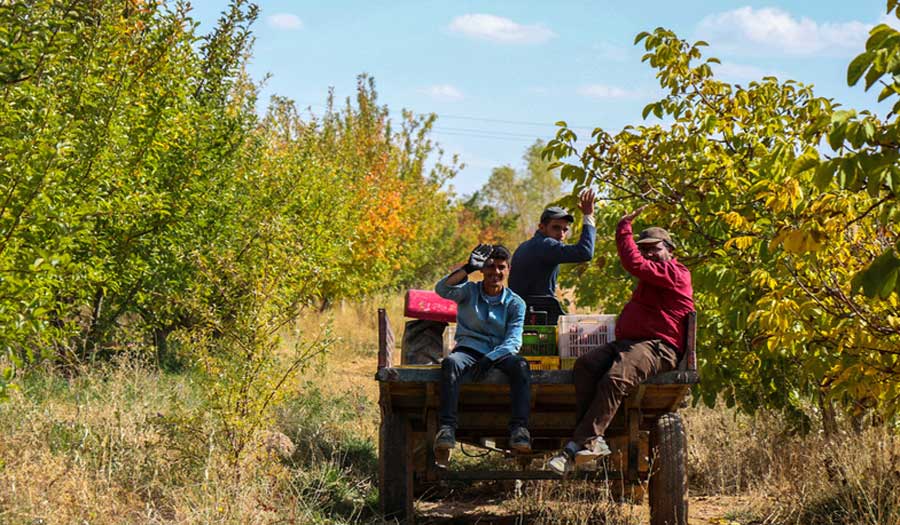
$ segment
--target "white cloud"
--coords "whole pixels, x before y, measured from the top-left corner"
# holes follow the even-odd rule
[[[585,97],[599,99],[616,99],[633,98],[639,96],[638,92],[630,91],[620,87],[601,84],[591,84],[582,86],[577,89],[578,94]]]
[[[459,89],[452,85],[448,84],[439,84],[430,86],[420,91],[437,100],[452,102],[462,100],[464,97],[463,93]]]
[[[466,14],[457,17],[452,20],[448,27],[452,31],[474,38],[504,43],[520,44],[531,43],[541,43],[557,36],[554,32],[541,24],[523,25],[506,18],[488,14]]]
[[[705,16],[698,25],[698,35],[717,47],[747,54],[761,54],[774,51],[800,56],[821,55],[846,55],[862,50],[871,25],[856,21],[835,23],[831,22],[819,23],[807,17],[798,18],[779,8],[761,8],[743,7],[731,11]]]
[[[303,23],[301,19],[295,15],[288,13],[277,13],[267,17],[268,24],[272,27],[279,29],[290,30],[297,30],[303,28]]]

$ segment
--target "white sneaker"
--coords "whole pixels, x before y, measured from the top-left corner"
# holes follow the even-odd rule
[[[554,472],[559,475],[564,476],[574,470],[574,459],[570,458],[564,450],[555,455],[548,461],[547,466]]]
[[[596,437],[589,448],[584,448],[575,453],[574,461],[575,465],[580,465],[594,461],[602,457],[610,455],[611,451],[605,441],[602,437]]]

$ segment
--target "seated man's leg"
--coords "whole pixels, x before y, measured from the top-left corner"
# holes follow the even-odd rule
[[[473,350],[463,347],[458,347],[444,359],[441,364],[442,371],[440,389],[440,427],[448,426],[455,429],[457,425],[457,413],[459,393],[459,384],[464,375],[471,370],[481,356]]]
[[[580,422],[583,418],[594,398],[599,380],[610,368],[618,351],[617,341],[613,341],[588,352],[577,359],[573,367],[573,371],[576,399],[576,422]]]
[[[510,431],[523,427],[527,427],[530,410],[530,392],[531,378],[529,364],[522,356],[510,354],[501,358],[495,363],[495,367],[503,371],[509,380],[511,397],[511,418],[509,426]]]
[[[649,377],[675,368],[677,360],[674,350],[657,340],[632,341],[626,346],[622,345],[619,352],[615,355],[613,363],[608,372],[599,379],[594,396],[584,416],[579,422],[572,439],[577,443],[585,443],[596,437],[603,435],[622,401],[631,389]]]

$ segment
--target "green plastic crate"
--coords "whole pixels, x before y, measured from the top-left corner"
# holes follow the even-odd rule
[[[523,334],[522,338],[523,342],[520,354],[526,356],[558,356],[557,337],[557,327],[552,325],[548,326],[538,325],[525,325],[523,328]]]

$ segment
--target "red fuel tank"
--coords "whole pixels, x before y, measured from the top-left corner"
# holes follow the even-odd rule
[[[452,323],[456,323],[457,304],[450,300],[442,298],[434,291],[426,290],[408,290],[405,301],[404,311],[404,315],[411,318]]]

